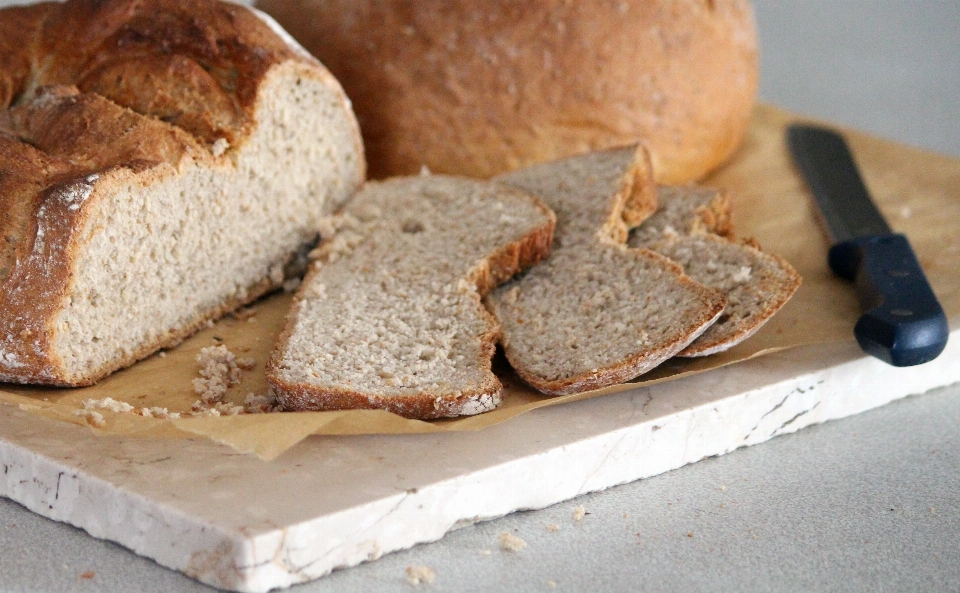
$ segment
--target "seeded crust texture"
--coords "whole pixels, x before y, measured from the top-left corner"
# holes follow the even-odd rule
[[[680,264],[686,273],[695,280],[724,294],[728,302],[721,317],[696,340],[680,352],[677,356],[704,356],[726,350],[753,335],[784,305],[799,287],[801,280],[799,275],[782,257],[761,252],[756,245],[734,242],[729,199],[724,193],[708,188],[686,186],[660,187],[658,191],[659,208],[653,216],[631,232],[629,242],[631,246],[649,248]]]
[[[543,259],[549,253],[555,221],[553,213],[537,198],[519,190],[473,179],[428,175],[368,183],[346,206],[339,232],[316,251],[317,260],[298,291],[284,330],[266,369],[268,380],[284,410],[330,410],[356,408],[381,408],[406,417],[426,419],[476,414],[499,406],[501,385],[491,370],[491,362],[500,333],[499,325],[483,306],[481,297],[517,272]]]
[[[174,345],[206,322],[252,300],[284,281],[284,266],[297,250],[314,239],[321,219],[352,195],[366,175],[359,129],[344,92],[332,75],[268,18],[242,6],[208,0],[75,0],[0,10],[0,380],[61,385],[86,385],[163,347]]]
[[[626,247],[627,231],[656,210],[656,194],[645,149],[636,146],[586,154],[532,167],[496,178],[498,182],[526,190],[541,197],[558,215],[553,252],[549,259],[492,292],[486,301],[503,326],[503,347],[510,364],[525,381],[543,393],[563,395],[621,383],[648,371],[687,346],[719,316],[726,302],[720,294],[689,279],[678,265],[653,251]]]

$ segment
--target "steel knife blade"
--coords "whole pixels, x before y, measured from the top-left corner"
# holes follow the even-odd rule
[[[810,188],[829,234],[832,245],[828,254],[829,267],[839,276],[854,282],[863,313],[854,327],[855,338],[865,352],[895,366],[913,366],[933,360],[942,352],[947,343],[949,328],[946,317],[906,237],[893,232],[871,199],[844,138],[832,129],[795,123],[787,128],[787,143],[798,169]]]

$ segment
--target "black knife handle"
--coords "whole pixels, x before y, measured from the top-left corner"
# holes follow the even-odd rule
[[[911,366],[925,363],[937,357],[946,346],[949,330],[945,314],[934,294],[906,237],[900,234],[891,234],[855,238],[835,245],[829,250],[829,265],[837,275],[855,282],[863,314],[856,324],[854,332],[859,344],[865,352],[895,366]]]

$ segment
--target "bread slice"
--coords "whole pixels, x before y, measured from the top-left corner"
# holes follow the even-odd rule
[[[318,250],[319,257],[297,293],[279,342],[266,367],[267,378],[284,410],[333,410],[353,408],[380,408],[406,417],[426,419],[476,414],[499,406],[501,386],[490,366],[500,332],[499,325],[483,306],[481,297],[520,270],[542,260],[549,252],[555,221],[553,213],[537,198],[515,189],[478,180],[428,175],[368,183],[345,208],[345,228]]]
[[[730,199],[727,193],[713,188],[690,185],[681,186],[660,186],[656,187],[657,209],[639,225],[631,229],[628,244],[633,247],[641,247],[648,242],[660,240],[663,235],[700,235],[708,233],[732,239],[734,235]]]
[[[0,381],[84,386],[163,347],[172,346],[207,322],[282,284],[290,256],[314,240],[321,221],[356,191],[366,174],[358,124],[338,81],[269,20],[245,7],[211,0],[75,0],[0,10],[0,368]]]
[[[800,276],[782,257],[761,252],[756,246],[735,242],[720,235],[732,236],[733,230],[730,220],[729,199],[721,192],[708,188],[687,186],[659,187],[658,194],[660,207],[655,215],[632,231],[629,241],[630,246],[650,248],[680,264],[688,275],[697,281],[726,295],[727,305],[719,319],[696,340],[677,356],[703,356],[726,350],[751,336],[785,304],[800,285]]]
[[[650,370],[688,345],[720,315],[726,302],[720,294],[691,280],[671,260],[646,249],[629,249],[625,244],[628,229],[656,210],[655,192],[646,151],[638,146],[598,152],[531,167],[496,178],[498,182],[538,194],[557,214],[556,240],[551,258],[493,292],[486,301],[503,326],[503,347],[508,360],[520,376],[539,391],[550,394],[574,393],[627,381]]]

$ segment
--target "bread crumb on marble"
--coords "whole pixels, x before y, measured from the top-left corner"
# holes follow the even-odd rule
[[[409,584],[416,586],[425,583],[430,584],[435,580],[436,574],[432,568],[421,565],[414,565],[406,567],[406,577]]]
[[[510,552],[518,552],[528,545],[523,539],[508,532],[501,532],[498,537],[498,541],[501,549]]]
[[[586,514],[585,508],[582,504],[574,509],[572,517],[574,521],[578,522],[582,520]]]

